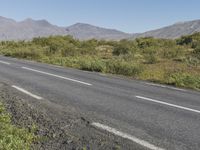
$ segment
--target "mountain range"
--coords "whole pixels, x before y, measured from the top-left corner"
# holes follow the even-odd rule
[[[139,34],[136,35],[136,37],[153,37],[158,38],[171,39],[175,39],[185,35],[189,35],[194,33],[196,32],[200,32],[200,20],[193,20],[195,21],[179,22],[169,26],[164,27],[160,29],[154,30]]]
[[[124,33],[124,32],[113,29],[108,29],[95,26],[89,24],[81,23],[77,23],[68,27],[60,27],[52,24],[45,20],[34,20],[30,18],[26,19],[22,21],[18,22],[12,19],[7,18],[0,16],[0,39],[1,41],[10,40],[29,40],[35,37],[45,37],[53,35],[69,35],[73,36],[73,37],[81,40],[96,39],[112,40],[129,39],[133,39],[139,37],[147,37],[152,36],[150,37],[160,38],[173,39],[186,35],[192,34],[196,32],[200,32],[200,20],[189,21],[185,22],[181,22],[173,24],[173,25],[162,28],[156,30],[148,31],[144,33]]]

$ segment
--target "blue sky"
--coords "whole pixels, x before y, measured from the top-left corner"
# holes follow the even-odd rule
[[[133,32],[131,33],[141,32],[161,27],[172,24],[176,22],[189,20],[200,19],[200,0],[0,0],[0,16],[2,16],[15,19],[15,20],[20,21],[26,18],[41,19],[45,19],[54,24],[61,26],[68,26],[77,22],[81,22],[109,28],[113,28],[121,30],[125,32]]]

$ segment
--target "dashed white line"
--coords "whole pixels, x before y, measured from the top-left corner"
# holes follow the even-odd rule
[[[9,62],[1,61],[0,59],[0,63],[8,65],[10,65],[10,63]]]
[[[21,91],[21,92],[26,94],[34,98],[39,100],[44,99],[42,97],[35,95],[29,92],[28,91],[21,88],[17,86],[13,85],[11,86],[19,91]]]
[[[95,122],[94,121],[91,125],[98,128],[102,129],[113,134],[121,137],[132,141],[133,142],[143,146],[152,150],[163,150],[165,149],[156,146],[146,141],[140,139],[131,135],[117,130],[117,129],[107,126],[106,125]]]
[[[139,96],[137,96],[135,97],[143,100],[152,102],[161,104],[173,107],[185,110],[197,113],[200,113],[200,111],[195,109],[190,108],[182,106],[169,103],[157,100],[145,97]]]
[[[159,84],[149,83],[144,83],[147,85],[160,87],[165,88],[176,90],[181,91],[187,91],[184,89],[182,89],[174,87],[167,86]]]
[[[22,69],[23,69],[35,72],[42,74],[43,74],[55,77],[67,80],[78,83],[90,86],[92,86],[92,84],[77,80],[73,79],[58,75],[46,72],[34,69],[26,67],[22,67]]]

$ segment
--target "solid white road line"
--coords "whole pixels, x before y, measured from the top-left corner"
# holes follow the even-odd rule
[[[164,85],[151,83],[144,83],[151,86],[154,86],[166,88],[166,86]]]
[[[152,150],[163,150],[165,149],[161,148],[149,143],[149,142],[142,140],[133,136],[122,132],[117,130],[118,129],[112,128],[111,127],[95,122],[94,121],[91,125],[95,127],[99,128],[111,133],[121,137],[132,141],[133,142],[143,146]]]
[[[174,87],[171,87],[167,86],[167,88],[180,91],[184,91],[185,92],[187,90],[178,88]]]
[[[8,65],[10,65],[10,63],[3,61],[0,60],[0,63]]]
[[[185,110],[197,113],[200,113],[200,111],[198,110],[197,110],[190,108],[177,105],[165,102],[153,99],[145,97],[139,96],[137,96],[135,97],[143,100],[152,102],[161,104],[173,107]]]
[[[176,90],[181,91],[187,91],[184,89],[182,89],[174,87],[167,86],[159,84],[149,83],[144,83],[151,86],[155,86],[165,88]]]
[[[59,78],[67,80],[74,82],[79,83],[90,86],[92,86],[92,84],[88,83],[73,79],[58,75],[54,74],[41,71],[33,69],[26,67],[21,67],[24,69],[35,72],[47,75]]]
[[[12,85],[12,87],[30,96],[34,98],[39,100],[44,99],[42,97],[35,95],[21,88],[14,85]]]

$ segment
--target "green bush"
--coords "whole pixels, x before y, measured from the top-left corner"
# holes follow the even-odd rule
[[[182,49],[179,47],[175,47],[171,48],[165,48],[163,51],[163,58],[168,58],[169,59],[173,58],[180,57],[183,55],[183,49]]]
[[[191,36],[185,36],[181,37],[181,38],[177,40],[177,44],[182,45],[186,45],[191,44],[193,40]]]
[[[123,55],[127,54],[131,51],[130,47],[126,45],[118,44],[118,45],[114,47],[113,52],[113,54],[119,56],[119,55]]]
[[[21,48],[14,48],[11,50],[12,49],[8,49],[1,52],[6,56],[10,56],[20,58],[31,59],[35,59],[37,60],[42,58],[42,52],[40,48],[38,47],[25,47]]]
[[[97,59],[87,58],[82,59],[84,58],[80,59],[79,63],[80,67],[80,69],[90,71],[100,72],[104,72],[105,68],[105,63],[102,61]]]
[[[155,48],[151,47],[148,47],[150,48],[145,48],[147,49],[143,50],[143,54],[145,58],[145,63],[149,64],[153,64],[157,62],[158,60],[157,56],[157,52]]]
[[[200,76],[188,74],[189,73],[171,73],[168,78],[168,84],[170,84],[181,87],[187,87],[195,89],[200,89]]]
[[[198,47],[197,46],[193,52],[193,55],[200,60],[200,46],[199,46]]]
[[[141,65],[135,64],[128,62],[126,62],[122,60],[111,60],[113,61],[108,61],[106,67],[107,71],[106,69],[106,72],[114,74],[118,74],[123,75],[135,77],[136,76],[140,73],[141,73],[143,68],[142,67]]]
[[[177,42],[177,44],[182,45],[188,46],[192,48],[196,48],[199,44],[200,40],[200,33],[195,33],[191,35],[184,36],[176,40]]]
[[[200,59],[199,59],[195,56],[190,56],[184,61],[186,62],[188,66],[193,66],[198,67],[198,66],[200,63]]]

